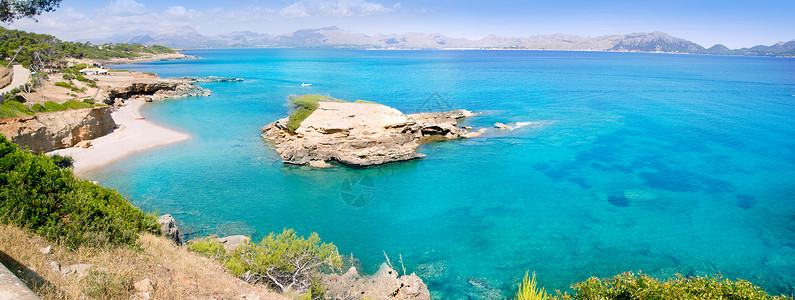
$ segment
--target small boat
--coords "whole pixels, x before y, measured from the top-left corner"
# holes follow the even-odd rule
[[[147,118],[143,117],[139,117],[134,119],[138,120],[144,120]]]
[[[302,83],[301,86],[303,87],[310,86],[313,84],[309,83]]]

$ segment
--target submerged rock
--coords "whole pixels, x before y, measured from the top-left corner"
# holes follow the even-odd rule
[[[320,102],[318,108],[302,122],[295,132],[290,132],[288,128],[288,118],[281,119],[262,128],[262,136],[276,144],[276,149],[285,164],[327,166],[319,162],[328,163],[334,161],[351,166],[369,166],[420,158],[425,155],[415,152],[422,143],[472,137],[478,135],[457,126],[457,122],[472,115],[470,111],[460,110],[434,113],[404,114],[396,109],[384,105],[372,103]]]

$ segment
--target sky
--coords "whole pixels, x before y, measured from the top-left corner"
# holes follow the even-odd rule
[[[461,0],[199,0],[188,1],[168,0],[63,0],[58,10],[30,19],[25,19],[2,25],[7,28],[52,34],[63,40],[82,41],[99,39],[115,35],[135,35],[171,31],[189,26],[206,35],[215,35],[237,31],[251,31],[260,33],[283,34],[302,29],[336,26],[345,30],[367,34],[420,32],[475,39],[491,34],[515,36],[562,33],[592,36],[660,31],[695,42],[707,48],[720,43],[732,48],[750,47],[761,44],[767,45],[795,39],[795,0],[767,0],[747,1],[725,0],[658,0],[654,1],[604,0],[493,0],[483,1]]]

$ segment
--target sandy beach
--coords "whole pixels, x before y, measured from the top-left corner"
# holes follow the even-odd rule
[[[74,161],[73,166],[75,174],[79,176],[85,174],[90,171],[106,165],[132,154],[165,145],[183,141],[189,138],[187,134],[179,132],[160,126],[141,118],[140,108],[145,102],[141,100],[131,100],[111,115],[117,124],[117,129],[105,136],[91,140],[91,148],[71,148],[61,149],[49,152],[48,155],[57,155],[71,156]]]

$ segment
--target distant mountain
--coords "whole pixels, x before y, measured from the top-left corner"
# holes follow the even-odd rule
[[[617,51],[629,51],[652,52],[683,53],[702,53],[706,48],[687,40],[671,36],[661,32],[653,32],[651,33],[638,33],[628,34],[610,49]]]
[[[204,36],[191,27],[183,27],[170,31],[137,35],[127,35],[126,39],[118,35],[94,43],[109,42],[138,43],[146,45],[162,45],[174,48],[186,48],[285,47],[313,47],[393,49],[514,49],[539,50],[612,51],[655,52],[734,55],[771,55],[776,56],[795,55],[795,40],[770,46],[757,46],[750,48],[732,50],[719,44],[707,49],[690,41],[660,32],[599,36],[595,37],[566,34],[539,35],[523,37],[515,37],[492,35],[476,40],[449,37],[441,34],[419,33],[369,35],[347,31],[336,27],[329,27],[299,30],[288,34],[276,35],[264,34],[248,31],[235,32],[214,36]]]

